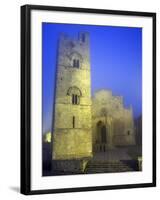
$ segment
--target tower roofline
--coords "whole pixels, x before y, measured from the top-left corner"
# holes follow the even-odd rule
[[[88,37],[90,35],[89,32],[85,31],[79,31],[78,34],[75,34],[75,37],[70,35],[70,34],[64,32],[60,32],[60,38],[68,39],[72,40],[79,41],[82,34],[88,35],[86,36]]]

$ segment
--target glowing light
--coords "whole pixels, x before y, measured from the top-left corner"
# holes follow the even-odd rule
[[[51,132],[49,132],[45,134],[44,138],[44,142],[50,143],[51,141]]]

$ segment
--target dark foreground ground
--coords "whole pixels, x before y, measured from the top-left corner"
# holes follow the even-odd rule
[[[132,147],[115,148],[111,150],[107,150],[106,152],[95,153],[92,159],[88,162],[84,172],[82,173],[76,173],[79,174],[86,174],[105,173],[112,173],[125,172],[142,171],[139,167],[138,157],[142,157],[142,151],[141,146],[130,146]],[[61,171],[52,171],[51,166],[51,155],[49,152],[49,146],[47,149],[47,146],[45,150],[49,153],[45,155],[45,159],[43,159],[43,176],[65,175],[67,175],[76,174],[69,172],[69,173]],[[43,156],[44,158],[44,153]]]

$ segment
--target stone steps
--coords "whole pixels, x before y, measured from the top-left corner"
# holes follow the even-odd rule
[[[102,162],[96,161],[91,161],[87,164],[86,168],[85,173],[101,173],[118,172],[122,172],[133,171],[133,169],[129,166],[121,161],[106,161]]]

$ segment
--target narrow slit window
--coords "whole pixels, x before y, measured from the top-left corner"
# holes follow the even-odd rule
[[[74,121],[72,121],[73,125],[73,128],[75,128],[75,117],[74,115],[72,120]]]
[[[72,94],[72,104],[74,104],[74,94]]]

